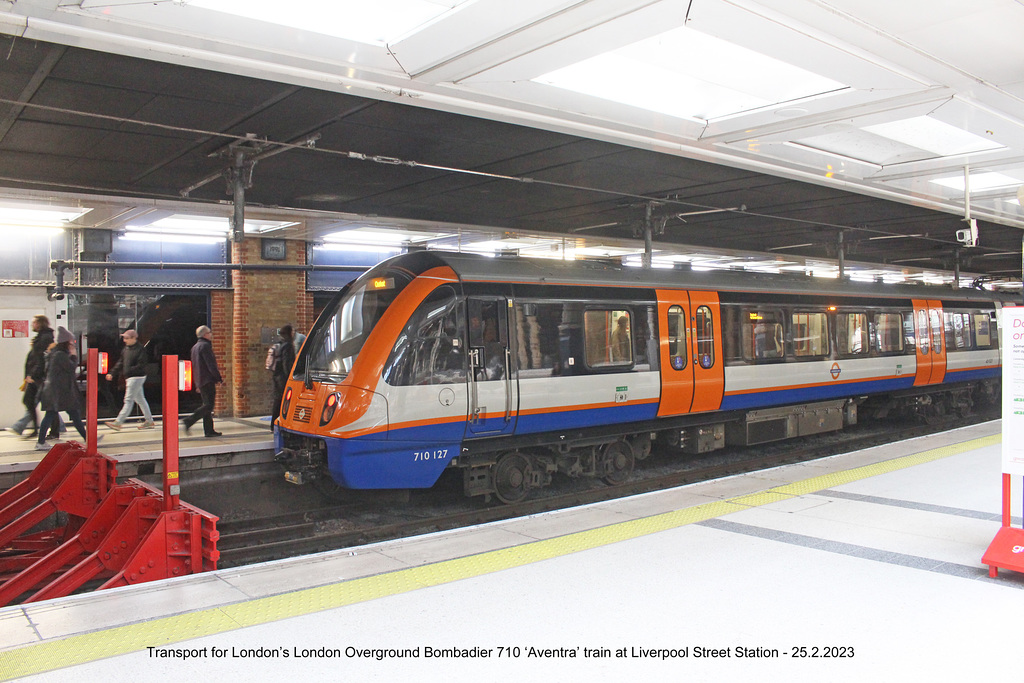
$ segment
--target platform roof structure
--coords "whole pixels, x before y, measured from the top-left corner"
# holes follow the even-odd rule
[[[808,259],[844,258],[889,267],[963,271],[997,280],[1020,281],[1022,212],[1017,193],[1024,182],[1024,4],[1011,0],[958,3],[923,0],[490,0],[263,1],[259,0],[21,0],[0,3],[0,206],[89,207],[70,224],[119,231],[185,215],[230,216],[229,169],[241,169],[248,217],[265,220],[253,232],[318,241],[352,230],[402,229],[426,245],[455,246],[486,239],[507,250],[548,240],[552,251],[601,242],[633,245],[651,225],[655,249],[761,253],[770,267],[804,269]],[[972,224],[977,225],[977,246],[965,246]]]

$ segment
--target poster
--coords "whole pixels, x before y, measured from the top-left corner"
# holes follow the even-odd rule
[[[1024,307],[1003,307],[1002,312],[1001,330],[1002,376],[1002,471],[1007,474],[1024,475]]]
[[[29,335],[29,321],[25,320],[2,320],[0,323],[0,330],[3,338],[27,338]]]

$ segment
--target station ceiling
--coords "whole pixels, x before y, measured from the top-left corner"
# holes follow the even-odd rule
[[[496,236],[545,235],[577,240],[637,240],[645,223],[653,226],[655,248],[689,246],[769,254],[776,258],[836,258],[840,238],[847,260],[888,266],[951,270],[957,257],[966,273],[1020,281],[1023,216],[1017,196],[1024,174],[1024,48],[1019,38],[1024,6],[1014,0],[980,0],[974,3],[856,0],[567,0],[430,2],[320,3],[321,27],[281,26],[295,17],[241,17],[214,9],[217,0],[22,0],[0,3],[0,197],[47,204],[77,202],[95,207],[78,225],[114,229],[175,214],[231,215],[225,170],[244,158],[247,216],[302,218],[276,235],[310,240],[360,224],[490,232]],[[372,4],[415,19],[411,26],[385,22],[363,35],[337,35],[327,11]],[[968,212],[978,221],[978,246],[966,248],[957,240]]]

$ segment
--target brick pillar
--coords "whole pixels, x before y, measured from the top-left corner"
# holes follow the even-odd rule
[[[213,331],[213,346],[219,369],[224,380],[224,384],[218,387],[215,408],[215,415],[233,415],[233,392],[228,389],[232,386],[232,366],[231,362],[233,347],[233,292],[228,290],[219,290],[211,293],[211,327]]]
[[[232,333],[230,344],[230,378],[225,373],[225,384],[229,386],[231,415],[238,417],[269,415],[273,401],[272,375],[264,368],[268,346],[276,341],[276,330],[287,322],[305,333],[311,324],[312,298],[306,291],[306,273],[298,270],[242,270],[233,272]],[[232,261],[237,264],[304,265],[306,255],[304,242],[287,241],[285,261],[264,261],[261,257],[261,238],[250,237],[232,244]]]

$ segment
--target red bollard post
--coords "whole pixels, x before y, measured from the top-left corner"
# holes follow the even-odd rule
[[[163,379],[162,405],[163,421],[163,483],[164,509],[168,511],[179,509],[180,482],[179,476],[178,392],[179,388],[178,357],[173,355],[164,355],[162,373]]]
[[[87,356],[87,382],[86,433],[87,439],[85,455],[90,456],[97,454],[98,440],[97,436],[98,426],[98,382],[97,371],[99,363],[99,351],[95,348],[89,348]]]

